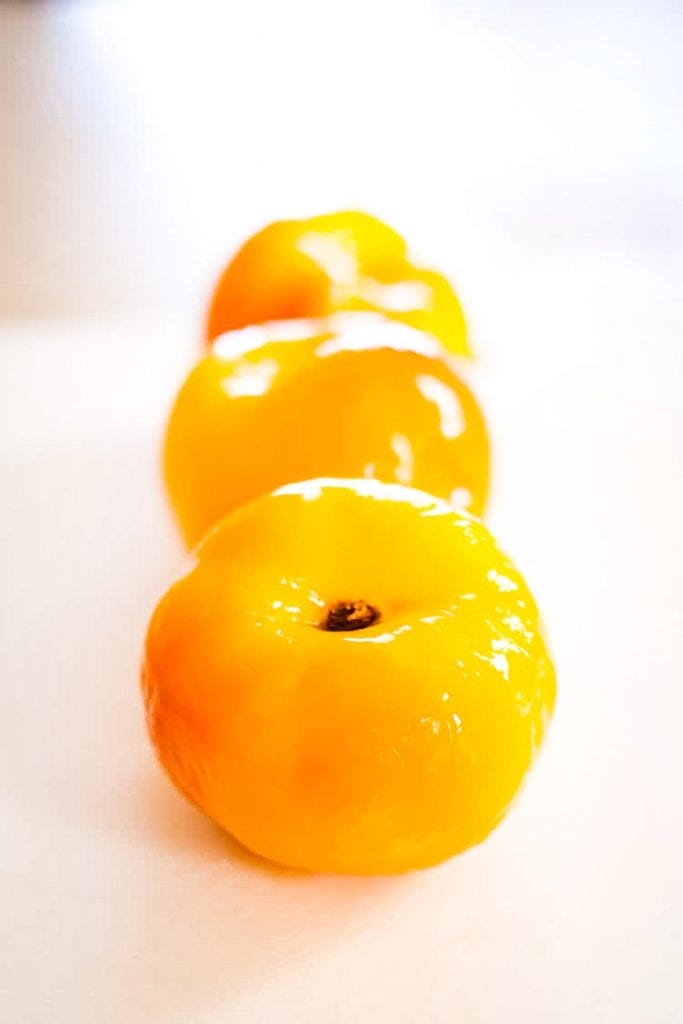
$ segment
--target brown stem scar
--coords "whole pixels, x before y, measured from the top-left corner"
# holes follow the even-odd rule
[[[366,628],[379,621],[380,611],[363,599],[349,601],[337,601],[329,606],[325,616],[319,625],[321,629],[328,631],[352,631]]]

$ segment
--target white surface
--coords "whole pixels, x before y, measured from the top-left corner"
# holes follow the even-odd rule
[[[683,1014],[683,743],[683,376],[680,5],[673,0],[564,4],[470,0],[349,0],[338,8],[315,0],[185,3],[91,0],[87,3],[0,4],[0,466],[0,821],[0,1018],[10,1024],[419,1024],[678,1024]],[[158,484],[157,447],[164,410],[193,348],[197,317],[210,276],[243,235],[270,218],[358,204],[397,223],[426,259],[454,273],[482,353],[477,382],[494,435],[493,524],[536,589],[560,669],[555,729],[519,806],[484,846],[434,871],[386,881],[316,878],[271,871],[242,854],[178,798],[156,767],[145,738],[137,686],[139,652],[148,614],[182,559]],[[6,317],[61,316],[60,323],[11,325]],[[109,328],[75,317],[118,317]]]
[[[154,763],[144,733],[136,678],[147,614],[182,560],[159,490],[156,448],[164,408],[193,346],[170,331],[140,327],[7,329],[0,335],[0,378],[3,383],[0,528],[2,539],[2,844],[3,1018],[9,1022],[216,1024],[228,1021],[291,1024],[380,1021],[668,1024],[680,1020],[683,829],[680,798],[683,523],[680,313],[674,266],[610,262],[608,290],[593,267],[549,273],[539,265],[485,283],[501,297],[496,310],[474,295],[484,335],[498,339],[477,371],[496,443],[496,485],[492,519],[539,594],[557,658],[560,690],[555,726],[518,809],[485,845],[435,870],[393,879],[344,879],[275,872],[244,855],[176,795]],[[580,316],[557,319],[556,311],[569,288]],[[648,355],[647,338],[657,338],[656,354]]]

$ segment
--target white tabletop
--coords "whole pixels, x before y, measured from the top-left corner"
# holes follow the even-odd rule
[[[309,0],[155,4],[152,0],[91,0],[86,4],[0,4],[0,681],[0,1019],[10,1024],[677,1024],[683,1019],[683,365],[680,6],[673,1],[556,5],[530,0],[351,0],[333,6]],[[183,560],[158,479],[158,443],[170,397],[197,350],[198,316],[212,274],[240,239],[269,219],[352,206],[367,208],[403,228],[425,260],[455,274],[481,357],[473,376],[494,436],[492,525],[529,579],[545,615],[560,677],[555,727],[518,807],[484,845],[434,870],[387,880],[315,877],[274,870],[246,855],[178,797],[156,765],[145,735],[137,679],[147,615]]]
[[[183,558],[159,487],[157,449],[164,410],[194,346],[188,335],[143,325],[17,327],[0,333],[0,375],[4,392],[0,470],[2,558],[2,844],[3,1019],[14,1022],[263,1022],[305,1024],[324,1021],[615,1022],[671,1024],[680,1019],[683,826],[680,797],[683,522],[680,314],[675,275],[612,263],[608,291],[593,272],[545,275],[539,265],[495,281],[500,300],[479,318],[484,354],[475,376],[493,430],[496,458],[492,523],[529,577],[545,613],[559,671],[559,702],[549,741],[518,807],[485,845],[436,869],[393,879],[318,878],[270,869],[241,851],[178,797],[156,766],[144,733],[137,683],[141,643],[148,614]],[[582,310],[581,324],[556,312],[569,290]]]

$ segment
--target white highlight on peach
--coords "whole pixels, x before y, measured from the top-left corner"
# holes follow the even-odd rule
[[[465,424],[460,404],[451,389],[443,382],[433,376],[425,374],[416,376],[416,385],[424,398],[435,405],[439,412],[442,435],[448,439],[454,439],[463,433],[465,429]]]

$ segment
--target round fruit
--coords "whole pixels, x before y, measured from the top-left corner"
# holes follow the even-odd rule
[[[285,483],[324,475],[351,478],[366,477],[420,487],[481,514],[487,493],[489,452],[486,430],[477,402],[433,338],[375,314],[341,314],[323,321],[284,322],[253,327],[224,335],[190,373],[176,400],[167,430],[164,461],[166,485],[187,542],[193,545],[212,524],[234,508]]]
[[[316,480],[287,486],[236,511],[206,537],[189,572],[169,590],[155,611],[147,637],[143,679],[148,728],[162,764],[179,790],[249,849],[271,860],[309,870],[352,873],[388,873],[430,866],[482,840],[504,816],[539,748],[554,704],[555,680],[534,601],[522,578],[479,521],[422,492],[374,481]]]
[[[216,286],[210,304],[205,337],[209,342],[228,330],[273,320],[326,316],[334,312],[348,310],[378,311],[390,318],[430,332],[456,353],[468,354],[466,327],[459,299],[443,275],[416,267],[410,260],[403,238],[381,221],[361,212],[344,212],[301,220],[274,222],[250,238],[226,267]]]

